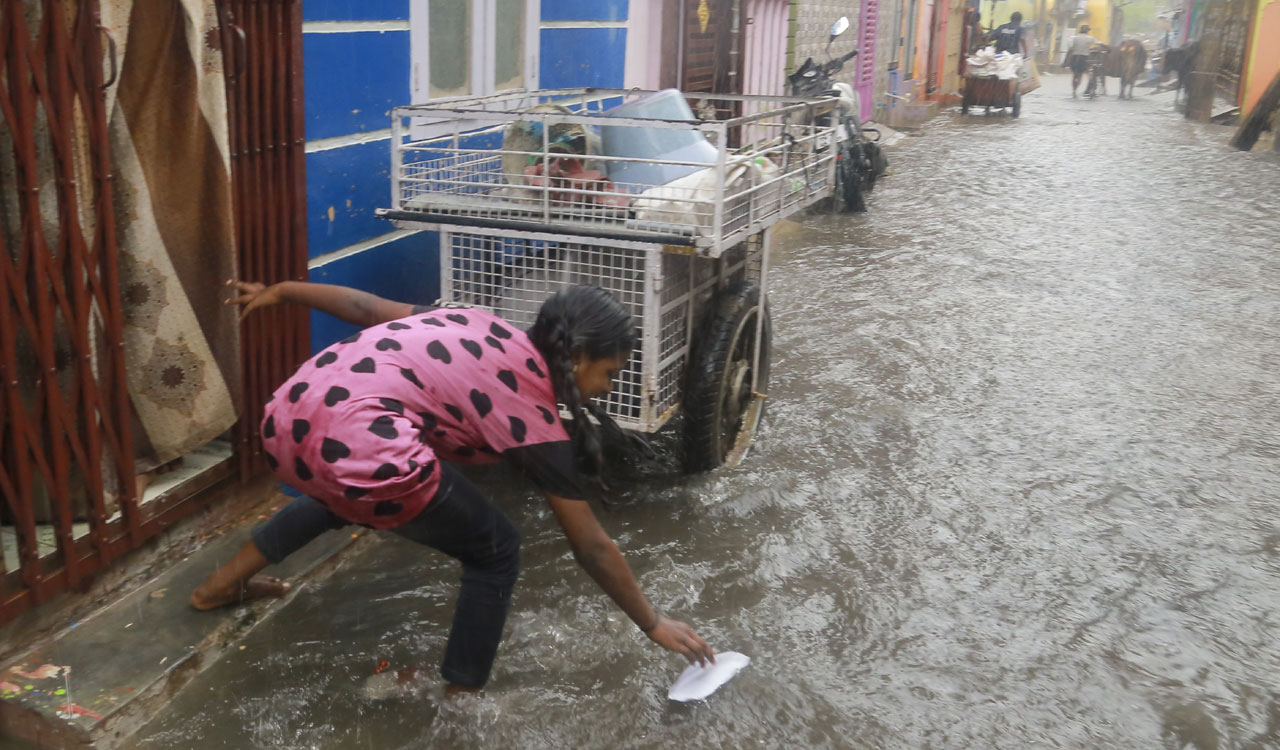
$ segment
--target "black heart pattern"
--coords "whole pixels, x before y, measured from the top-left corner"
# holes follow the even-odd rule
[[[545,374],[533,358],[528,358],[526,361],[527,368],[541,378],[545,378]]]
[[[343,493],[346,498],[350,500],[357,500],[369,494],[370,490],[352,486],[348,486]]]
[[[273,472],[279,469],[279,462],[273,455],[268,452],[264,451],[263,455],[270,468]]]
[[[437,425],[437,421],[435,416],[429,412],[417,412],[417,414],[422,421],[422,429],[426,431],[434,430]]]
[[[420,484],[424,482],[430,477],[434,470],[437,463],[433,460],[423,465],[418,475],[418,483]]]
[[[460,340],[460,343],[465,350],[478,360],[482,358],[482,349],[477,342],[465,338]]]
[[[267,417],[262,426],[262,436],[269,439],[275,437],[275,430],[274,415]]]
[[[399,475],[398,467],[392,463],[383,463],[375,471],[371,477],[376,480],[384,480]]]
[[[353,343],[359,340],[362,333],[358,332],[340,341],[340,343],[344,344],[348,344]]]
[[[473,406],[480,417],[483,418],[492,411],[492,402],[489,396],[476,389],[472,389],[470,393],[470,399]]]
[[[445,409],[454,420],[461,423],[463,420],[463,412],[458,406],[446,403],[443,405]]]
[[[326,437],[322,442],[321,451],[321,455],[324,461],[331,464],[341,459],[349,457],[351,452],[349,446],[339,441]]]
[[[490,325],[490,332],[496,337],[502,339],[510,339],[512,336],[511,332],[502,326],[495,322]]]
[[[554,413],[542,406],[536,406],[541,414],[544,421],[548,424],[554,424],[555,418]]]
[[[426,388],[416,375],[416,373],[410,368],[401,368],[400,373],[404,378],[420,389]]]
[[[366,356],[350,368],[352,372],[366,374],[371,374],[376,372],[376,366],[374,360]]]
[[[384,398],[379,399],[384,409],[402,415],[404,414],[404,406],[399,400],[391,398]]]
[[[373,421],[368,429],[372,433],[384,439],[395,439],[399,433],[395,427],[393,417],[387,415],[383,415],[378,417]]]
[[[397,321],[396,322],[392,322],[387,325],[388,330],[407,330],[412,327],[408,325]]]
[[[311,471],[304,461],[299,457],[295,457],[295,473],[302,481],[309,481],[314,477]]]
[[[451,363],[451,356],[445,345],[438,341],[431,341],[427,347],[427,353],[432,358],[441,361],[446,364]]]
[[[325,395],[324,402],[327,407],[332,407],[338,403],[345,400],[350,397],[350,392],[346,389],[340,386],[332,386]]]
[[[438,327],[446,327],[446,324],[442,321],[436,318],[432,317],[428,317],[420,319],[423,324],[430,325]]]
[[[295,419],[292,423],[292,436],[296,443],[300,444],[304,438],[310,431],[310,423],[304,419]]]
[[[522,420],[514,416],[510,416],[509,421],[512,435],[514,440],[519,443],[524,443],[527,433],[527,426]]]
[[[447,314],[445,317],[449,320],[464,326],[469,324],[469,319],[461,314],[452,313],[454,314]]]
[[[505,353],[505,349],[503,345],[495,338],[491,336],[485,336],[485,342],[492,347],[504,353]]]
[[[518,392],[518,383],[514,372],[510,370],[500,370],[497,374],[497,378],[505,385],[514,392]]]
[[[400,343],[394,339],[388,338],[382,338],[375,344],[375,348],[380,351],[394,350],[398,351],[402,349]]]
[[[322,354],[316,359],[315,364],[317,368],[322,368],[335,362],[338,358],[336,353],[330,351]]]
[[[309,383],[305,382],[297,382],[290,389],[288,396],[290,403],[296,403],[301,396],[309,387]]]

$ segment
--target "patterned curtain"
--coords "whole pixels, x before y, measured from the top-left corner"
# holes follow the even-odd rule
[[[130,395],[134,406],[136,467],[139,474],[173,460],[219,436],[235,423],[239,403],[238,324],[235,311],[225,307],[223,282],[235,275],[235,261],[226,100],[215,5],[201,0],[103,0],[103,21],[117,43],[119,82],[108,93],[107,112],[116,177],[116,204]]]

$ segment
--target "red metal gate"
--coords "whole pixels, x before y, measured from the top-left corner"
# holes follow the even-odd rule
[[[233,188],[240,278],[268,283],[308,279],[305,210],[305,150],[301,0],[220,0],[218,7],[225,56]],[[245,319],[241,332],[245,406],[235,437],[242,477],[248,478],[265,470],[259,433],[265,400],[309,355],[309,318],[305,307],[287,306],[264,309]]]
[[[0,391],[0,485],[5,501],[0,513],[16,537],[18,569],[12,572],[0,561],[0,623],[58,590],[79,584],[90,572],[139,542],[145,533],[132,488],[132,456],[129,408],[123,353],[121,307],[104,96],[103,38],[95,2],[73,4],[45,0],[39,3],[4,2],[0,14],[0,110],[4,123],[6,171],[11,171],[16,203],[0,220]],[[42,557],[36,523],[37,505],[48,518],[56,552]],[[106,499],[108,487],[121,513],[110,523]],[[87,533],[73,537],[74,517],[87,520]],[[30,24],[24,11],[38,11],[38,21]]]
[[[101,28],[95,0],[3,0],[0,13],[0,169],[12,197],[0,202],[0,521],[16,539],[16,566],[0,554],[0,625],[60,591],[81,585],[96,571],[199,507],[204,496],[175,496],[141,506],[134,490],[131,418],[123,340],[123,320],[104,91],[115,80],[114,44]],[[241,277],[268,282],[306,278],[305,181],[302,85],[301,0],[237,0],[219,6],[227,75],[237,242]],[[242,477],[249,478],[263,469],[257,430],[265,397],[308,355],[308,320],[305,310],[280,308],[250,317],[243,330],[242,348],[245,406],[235,444]]]

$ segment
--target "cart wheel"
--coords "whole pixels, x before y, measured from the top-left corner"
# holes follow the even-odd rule
[[[1014,95],[1011,111],[1012,118],[1018,118],[1020,114],[1021,96],[1020,92]]]
[[[765,400],[755,396],[752,389],[753,369],[756,358],[756,327],[761,308],[759,285],[740,281],[717,295],[715,312],[694,345],[687,375],[683,402],[684,420],[684,460],[686,470],[691,473],[711,470],[722,465],[734,465],[744,456],[763,415]],[[766,307],[760,339],[758,388],[763,392],[768,380],[771,345],[771,323]]]

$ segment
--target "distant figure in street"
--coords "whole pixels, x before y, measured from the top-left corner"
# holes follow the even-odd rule
[[[968,23],[969,33],[969,45],[968,53],[971,54],[981,48],[984,37],[981,21],[981,17],[979,11],[974,8],[966,12],[970,15]]]
[[[1022,26],[1022,13],[1014,12],[1011,16],[1009,22],[998,27],[994,32],[994,40],[996,52],[1018,53],[1026,56],[1027,43]]]
[[[1076,92],[1081,81],[1083,74],[1088,70],[1090,48],[1094,45],[1098,44],[1098,40],[1089,35],[1090,27],[1086,24],[1080,26],[1078,34],[1073,37],[1070,47],[1068,59],[1068,64],[1073,74],[1072,83],[1073,98],[1077,97]]]

